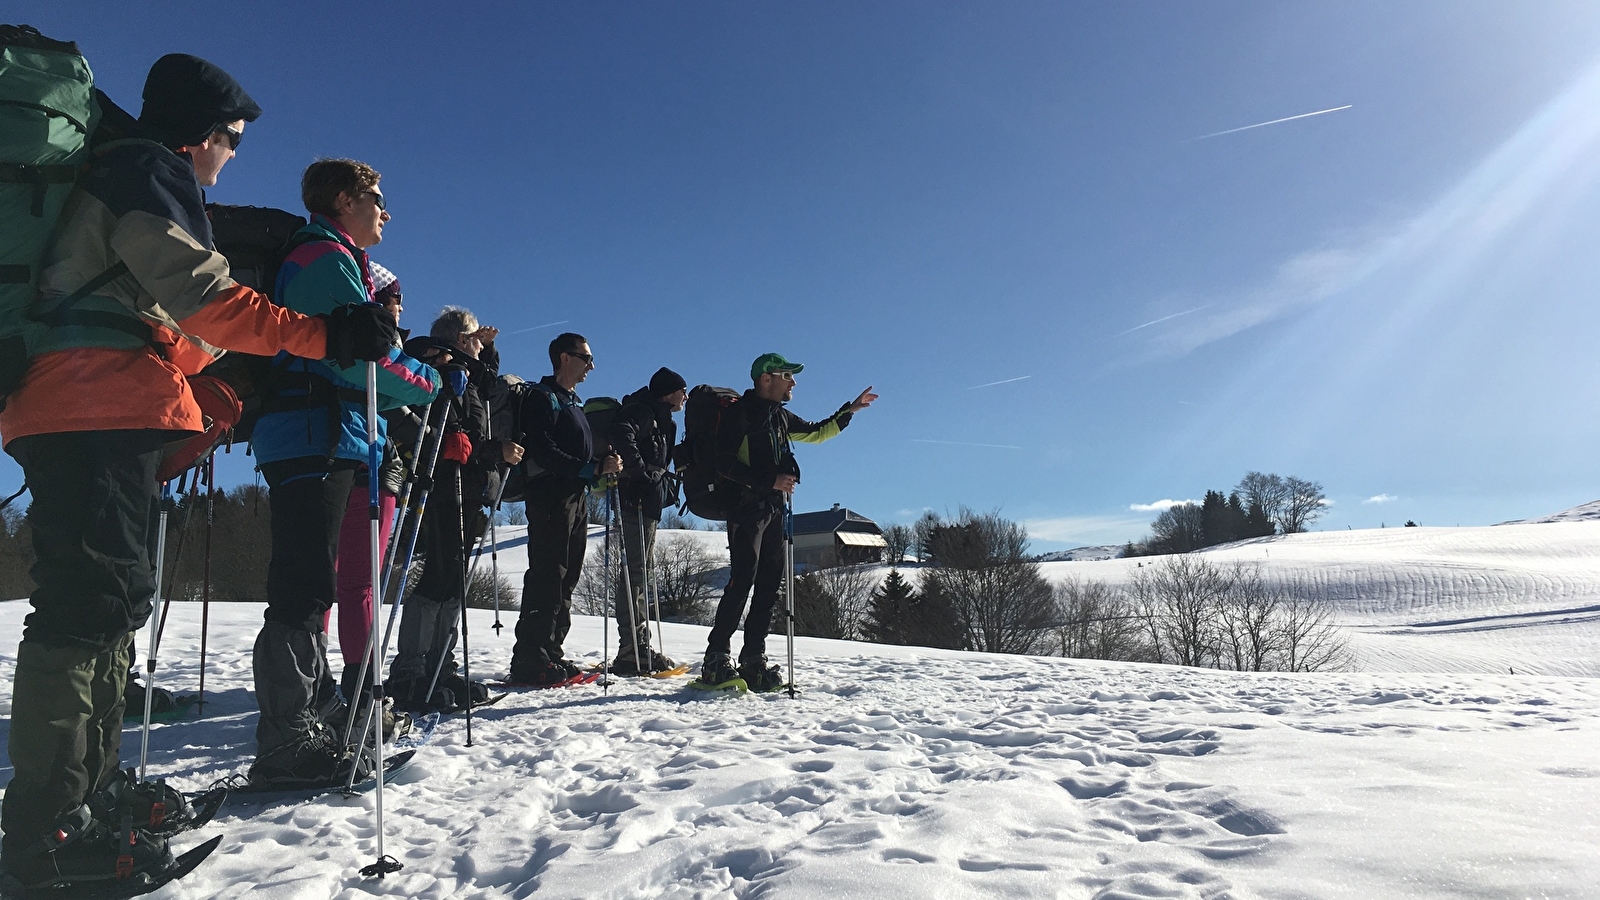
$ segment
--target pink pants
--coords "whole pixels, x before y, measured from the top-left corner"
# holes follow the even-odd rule
[[[336,564],[336,590],[340,649],[346,666],[352,670],[360,664],[371,630],[373,595],[370,582],[369,525],[369,497],[367,488],[356,486],[351,491],[341,527]],[[386,547],[392,528],[398,497],[380,489],[380,548]],[[324,629],[326,633],[331,610],[324,616]]]

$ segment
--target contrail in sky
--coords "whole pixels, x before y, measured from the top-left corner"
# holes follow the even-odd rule
[[[1006,445],[953,441],[925,439],[909,439],[913,442],[933,444],[978,447],[986,448],[1007,449],[1020,450],[1024,448],[1013,445]]]
[[[1214,304],[1208,304],[1194,308],[1162,317],[1127,330],[1118,334],[1117,336],[1122,336],[1160,323],[1174,318],[1190,314],[1208,308]]]
[[[1031,374],[992,382],[969,387],[968,390],[994,386],[1017,382],[1031,378]]]
[[[508,335],[514,335],[563,324],[567,324],[570,320],[561,320],[559,321],[517,330],[513,331],[507,332]]]
[[[1202,140],[1267,126],[1325,114],[1352,108],[1354,104],[1348,104],[1342,106],[1291,116],[1240,127],[1217,132],[1188,139],[1185,142]]]

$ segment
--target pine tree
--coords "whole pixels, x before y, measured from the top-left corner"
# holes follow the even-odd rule
[[[865,638],[869,641],[886,644],[908,644],[907,631],[914,605],[917,601],[917,592],[900,574],[897,569],[893,569],[882,584],[872,592],[866,619],[862,626]]]

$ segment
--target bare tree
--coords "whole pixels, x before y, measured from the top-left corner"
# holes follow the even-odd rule
[[[833,598],[837,613],[839,626],[837,630],[839,637],[853,640],[858,638],[871,603],[871,594],[877,583],[868,567],[863,565],[831,567],[819,570],[810,575],[824,592]]]
[[[913,531],[911,527],[901,524],[892,524],[883,530],[883,536],[886,542],[885,562],[892,566],[901,564],[910,550],[914,541]]]
[[[715,602],[719,595],[718,572],[723,566],[722,561],[700,539],[687,535],[662,535],[657,540],[653,559],[656,588],[660,599],[662,617],[668,620],[709,625],[714,617]]]
[[[1302,598],[1291,594],[1281,604],[1276,624],[1279,656],[1275,668],[1283,671],[1310,672],[1342,669],[1350,665],[1351,655],[1347,639],[1334,621],[1331,610],[1326,603]]]
[[[520,610],[520,589],[506,576],[500,575],[497,583],[493,574],[487,565],[480,565],[479,569],[473,573],[468,589],[466,604],[469,608],[495,609],[495,593],[497,588],[500,609]]]
[[[919,563],[932,561],[932,552],[930,543],[937,528],[941,525],[942,521],[938,514],[930,510],[926,510],[912,526],[912,536],[911,549]]]
[[[1170,507],[1161,512],[1151,526],[1152,536],[1148,543],[1152,550],[1165,553],[1185,553],[1206,546],[1205,519],[1202,507],[1191,503],[1185,503]]]
[[[1137,617],[1132,614],[1132,608],[1120,592],[1101,581],[1083,581],[1073,578],[1056,585],[1055,594],[1061,613],[1061,620],[1055,630],[1060,655],[1064,657],[1132,661],[1149,659],[1150,652],[1143,639]]]
[[[1290,497],[1290,490],[1284,478],[1275,474],[1250,471],[1239,481],[1234,490],[1241,495],[1243,505],[1248,508],[1254,505],[1259,506],[1270,520],[1281,525]]]
[[[1218,657],[1218,610],[1225,601],[1231,586],[1228,574],[1194,554],[1172,556],[1138,570],[1134,575],[1131,587],[1137,612],[1160,660],[1180,665],[1202,667],[1213,665]]]
[[[1291,476],[1283,479],[1287,496],[1277,523],[1284,534],[1304,533],[1326,510],[1326,498],[1322,487],[1319,483]]]
[[[1279,642],[1276,626],[1283,594],[1262,581],[1258,567],[1236,562],[1228,574],[1229,588],[1218,608],[1218,628],[1220,639],[1219,667],[1245,671],[1264,671],[1272,668]]]
[[[998,653],[1034,653],[1047,644],[1047,631],[1058,618],[1052,589],[1042,576],[1038,564],[1029,558],[1026,528],[995,513],[977,514],[963,508],[959,520],[935,527],[927,545],[939,565],[924,577],[924,597],[948,605],[965,632],[964,645],[970,649]]]

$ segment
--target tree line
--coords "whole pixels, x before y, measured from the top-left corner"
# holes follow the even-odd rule
[[[1251,471],[1246,474],[1230,492],[1207,490],[1200,504],[1188,502],[1175,505],[1161,512],[1151,526],[1151,535],[1144,540],[1125,544],[1121,556],[1128,557],[1178,554],[1245,539],[1306,532],[1321,517],[1327,506],[1326,496],[1320,483],[1296,477]]]
[[[804,635],[952,649],[1162,663],[1250,671],[1319,671],[1347,665],[1348,650],[1327,606],[1265,582],[1256,569],[1244,564],[1220,566],[1194,555],[1179,555],[1138,569],[1128,587],[1074,580],[1052,585],[1029,553],[1026,528],[999,515],[963,510],[956,520],[930,519],[923,538],[912,537],[912,552],[929,561],[916,587],[895,568],[878,584],[871,566],[836,567],[810,573],[796,580],[796,632]]]

